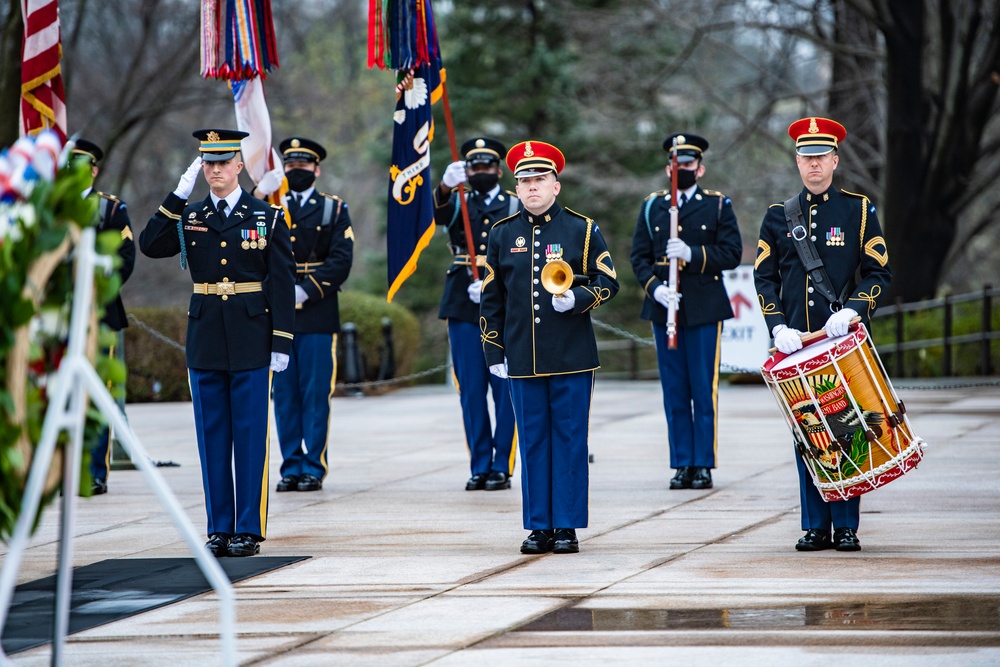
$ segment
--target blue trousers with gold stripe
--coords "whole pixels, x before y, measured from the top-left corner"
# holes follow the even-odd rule
[[[336,381],[336,334],[296,333],[288,367],[283,372],[275,374],[273,382],[273,397],[277,429],[282,456],[281,475],[297,475],[310,474],[323,480],[328,472],[327,449],[330,415],[330,405]]]
[[[515,422],[508,381],[490,374],[484,357],[480,330],[477,324],[448,319],[448,329],[454,372],[462,409],[465,433],[470,455],[470,468],[473,475],[501,471],[509,475],[513,472],[514,460]],[[487,404],[487,387],[493,398],[496,426],[492,428]]]
[[[856,496],[847,500],[826,502],[816,487],[801,457],[796,450],[795,455],[798,473],[801,509],[801,528],[805,531],[812,529],[829,533],[831,528],[850,528],[857,530],[859,526],[860,512],[860,496]]]
[[[93,478],[107,480],[110,468],[110,455],[111,451],[110,442],[112,434],[109,426],[105,426],[97,439],[90,448],[90,471]],[[104,349],[101,353],[119,360],[123,367],[125,363],[124,348],[124,331],[116,331],[116,342],[110,349]],[[114,388],[109,381],[108,386],[109,390],[117,389],[116,403],[124,415],[125,409],[125,386]]]
[[[656,346],[658,366],[668,430],[670,461],[671,468],[694,466],[715,469],[718,437],[717,410],[722,322],[703,325],[678,327],[676,350],[669,350],[665,326],[654,323],[652,327]]]
[[[267,366],[257,369],[237,372],[189,369],[189,376],[208,518],[207,534],[220,533],[229,535],[247,533],[262,539],[266,537],[269,436],[269,415],[270,371]]]
[[[530,530],[561,528],[585,528],[588,524],[588,487],[589,483],[588,452],[589,417],[595,375],[594,370],[560,375],[510,379],[510,389],[517,426],[521,460],[522,509],[524,528]]]

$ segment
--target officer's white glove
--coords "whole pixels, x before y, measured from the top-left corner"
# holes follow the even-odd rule
[[[692,255],[691,248],[679,238],[672,238],[668,240],[666,251],[666,255],[668,259],[679,259],[690,263]]]
[[[844,308],[832,314],[829,318],[824,326],[825,331],[829,337],[838,337],[847,335],[850,323],[852,319],[859,315],[855,310],[848,308]]]
[[[653,296],[654,300],[656,301],[665,308],[669,308],[669,288],[665,285],[661,284],[654,289]]]
[[[257,192],[266,197],[278,190],[284,178],[284,172],[283,167],[277,167],[269,171],[264,174],[256,185]]]
[[[309,299],[309,297],[305,290],[299,285],[295,285],[295,301],[296,305],[303,303]]]
[[[564,312],[571,311],[575,305],[575,294],[571,289],[560,295],[552,295],[552,307],[558,312]]]
[[[481,303],[482,284],[483,280],[476,280],[471,283],[467,289],[468,294],[471,301],[477,304]]]
[[[282,372],[287,368],[290,358],[288,354],[273,352],[271,353],[270,370],[274,372]]]
[[[190,165],[180,179],[176,188],[173,193],[178,197],[182,199],[187,200],[192,192],[202,165],[202,157],[199,155]]]
[[[456,161],[448,165],[442,178],[442,183],[448,188],[455,188],[459,183],[464,183],[466,179],[465,164],[463,161]]]
[[[508,379],[508,373],[507,369],[506,364],[497,364],[489,366],[490,373],[502,379]]]
[[[783,324],[779,324],[774,327],[772,334],[776,348],[781,352],[786,354],[790,354],[798,350],[802,349],[803,345],[801,338],[802,332],[790,328]]]

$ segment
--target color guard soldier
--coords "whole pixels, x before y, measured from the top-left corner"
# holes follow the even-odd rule
[[[135,245],[126,204],[114,195],[95,191],[92,186],[83,192],[84,197],[94,194],[98,199],[99,232],[115,230],[121,234],[121,244],[118,249],[121,265],[119,271],[122,286],[128,280],[134,268],[135,254]],[[107,493],[107,481],[110,469],[111,437],[110,427],[106,426],[102,430],[98,440],[91,448],[90,470],[92,477],[92,496]],[[116,344],[106,352],[116,358],[124,365],[124,330],[128,325],[126,314],[120,294],[113,301],[105,305],[105,312],[102,322],[116,333]],[[82,138],[76,140],[71,153],[74,159],[86,160],[91,170],[93,180],[98,176],[104,155],[103,150],[93,142]],[[118,397],[118,404],[124,414],[124,393]]]
[[[439,187],[435,191],[435,221],[447,230],[454,259],[447,274],[438,317],[446,320],[456,383],[459,393],[467,444],[470,454],[471,477],[466,484],[466,491],[510,489],[514,462],[515,426],[508,381],[490,373],[483,356],[479,327],[479,307],[483,277],[473,281],[465,229],[456,188],[459,183],[467,183],[472,189],[465,191],[474,253],[481,273],[485,264],[488,233],[493,223],[516,213],[521,204],[513,193],[503,191],[498,183],[502,173],[500,162],[507,150],[500,142],[487,137],[478,137],[466,141],[460,150],[465,159],[448,165]],[[487,388],[492,392],[496,424],[491,428],[487,399]]]
[[[801,334],[823,328],[830,337],[846,336],[851,319],[858,316],[867,325],[891,279],[887,249],[874,205],[867,196],[833,188],[832,182],[839,160],[837,149],[846,136],[846,128],[832,120],[812,117],[798,120],[790,125],[787,133],[795,141],[797,165],[804,187],[796,197],[802,214],[799,225],[786,221],[784,203],[771,204],[762,222],[754,273],[759,300],[776,348],[787,355],[802,348]],[[833,547],[840,551],[856,551],[861,548],[856,533],[859,525],[860,497],[825,503],[800,456],[796,455],[801,503],[801,527],[806,532],[796,545],[798,551],[816,551]],[[801,261],[792,235],[811,241],[831,283],[831,300]]]
[[[669,438],[670,464],[677,471],[670,481],[670,489],[707,489],[713,486],[711,471],[717,464],[718,428],[717,412],[722,322],[734,316],[721,273],[738,266],[742,253],[742,241],[731,201],[720,192],[702,189],[697,182],[706,173],[702,158],[709,144],[703,137],[688,133],[669,135],[662,145],[671,156],[677,139],[678,185],[678,238],[670,239],[671,188],[649,194],[640,210],[633,238],[631,256],[633,270],[646,295],[641,316],[652,323]],[[681,297],[678,308],[676,349],[669,349],[666,329],[668,297],[669,265],[673,257],[679,261],[679,289]],[[672,161],[667,161],[666,174],[670,180]]]
[[[347,204],[340,197],[316,191],[315,182],[321,171],[320,163],[328,153],[320,143],[301,137],[294,137],[283,140],[279,146],[290,191],[287,198],[291,220],[291,241],[296,264],[294,340],[288,369],[274,379],[273,400],[282,458],[281,479],[275,487],[278,492],[320,490],[328,470],[327,446],[331,402],[336,382],[337,335],[340,329],[338,294],[352,267],[354,236]],[[258,196],[266,196],[278,188],[281,182],[266,174],[254,190]]]
[[[490,371],[500,377],[508,377],[521,450],[523,523],[531,533],[521,546],[521,553],[576,553],[579,549],[575,530],[588,525],[588,440],[590,404],[599,360],[590,312],[615,296],[619,288],[611,256],[595,222],[556,203],[561,186],[557,178],[566,161],[557,147],[536,140],[518,143],[508,152],[505,162],[517,180],[517,194],[523,206],[522,212],[495,223],[489,234],[485,277],[483,281],[480,324],[484,351]],[[551,261],[555,272],[544,268]]]
[[[196,130],[201,152],[140,235],[140,250],[150,258],[181,256],[181,266],[189,265],[194,284],[189,306],[186,350],[208,519],[208,548],[215,556],[250,556],[259,552],[259,542],[266,538],[269,431],[269,401],[271,373],[285,370],[292,349],[295,273],[288,228],[281,208],[267,205],[243,190],[237,182],[242,166],[239,141],[248,134],[237,130]],[[211,192],[203,201],[187,203],[201,168]]]

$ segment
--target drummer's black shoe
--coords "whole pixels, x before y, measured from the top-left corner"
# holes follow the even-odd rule
[[[828,532],[811,529],[805,532],[805,535],[799,539],[795,547],[799,551],[818,551],[831,548],[833,545],[830,540]]]
[[[544,554],[552,551],[554,546],[554,534],[553,530],[533,530],[528,537],[523,542],[520,549],[521,553],[526,554]]]
[[[834,537],[833,541],[836,551],[857,551],[861,550],[860,542],[854,529],[850,528],[840,528],[834,530]]]
[[[575,529],[556,529],[554,533],[553,553],[560,554],[579,553],[579,543],[576,534]]]
[[[488,476],[486,473],[473,474],[467,482],[465,491],[484,490],[487,482]]]
[[[288,492],[297,490],[297,486],[299,481],[299,477],[291,474],[285,474],[276,486],[276,492]]]
[[[691,488],[691,475],[692,469],[689,467],[679,467],[676,471],[675,475],[670,479],[670,489],[684,489]]]
[[[711,472],[709,468],[700,467],[702,468],[692,468],[694,472],[691,478],[690,484],[690,488],[695,489],[709,489],[713,487]]]
[[[502,471],[491,471],[485,483],[484,488],[488,491],[510,489],[511,487],[511,483],[510,476],[506,473]]]

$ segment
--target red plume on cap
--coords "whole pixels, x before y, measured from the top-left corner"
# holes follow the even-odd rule
[[[830,119],[815,117],[807,117],[793,122],[788,129],[788,134],[796,143],[796,152],[800,155],[823,155],[839,147],[839,142],[843,141],[847,134],[846,129],[839,123]]]
[[[512,147],[506,156],[506,163],[508,168],[513,174],[515,178],[534,176],[549,172],[560,173],[565,165],[565,158],[560,150],[551,144],[538,141],[524,141]]]

